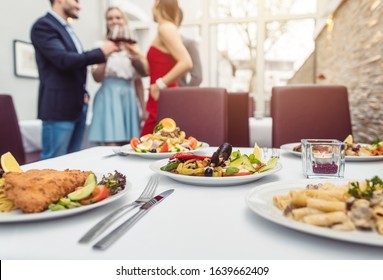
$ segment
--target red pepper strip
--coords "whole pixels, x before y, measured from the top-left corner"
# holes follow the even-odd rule
[[[178,159],[184,160],[195,159],[204,160],[206,158],[211,159],[211,156],[197,155],[192,153],[186,152],[179,152],[177,153],[171,157],[170,158],[169,160]]]

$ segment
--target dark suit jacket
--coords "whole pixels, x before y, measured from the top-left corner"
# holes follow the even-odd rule
[[[31,40],[35,50],[40,82],[39,89],[38,112],[38,118],[47,121],[73,121],[78,120],[81,116],[84,100],[84,94],[87,92],[86,87],[87,65],[96,64],[105,62],[105,58],[100,48],[80,53],[78,53],[74,43],[64,26],[49,13],[38,19],[31,28]]]

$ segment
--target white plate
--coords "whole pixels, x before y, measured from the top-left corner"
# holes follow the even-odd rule
[[[279,162],[276,167],[270,170],[260,173],[254,173],[253,175],[239,176],[217,177],[193,176],[184,175],[176,174],[166,171],[162,171],[160,168],[168,163],[168,159],[164,159],[166,160],[161,160],[154,162],[150,164],[150,168],[155,172],[162,175],[167,176],[177,181],[184,183],[195,185],[215,186],[238,185],[254,181],[277,172],[277,171],[281,170],[282,166]]]
[[[0,212],[0,223],[17,222],[36,221],[41,220],[54,219],[81,213],[113,202],[119,199],[126,194],[131,187],[131,183],[126,179],[126,185],[124,189],[116,194],[105,199],[99,202],[93,204],[82,206],[76,208],[57,211],[46,210],[46,211],[38,213],[24,213],[19,209],[14,210],[10,212]]]
[[[293,148],[301,144],[302,143],[297,142],[296,143],[292,143],[286,144],[280,146],[280,149],[288,152],[295,155],[300,157],[301,156],[301,152],[293,151]]]
[[[258,186],[252,189],[246,197],[246,201],[251,210],[262,217],[272,222],[292,229],[319,236],[350,242],[379,246],[383,246],[383,236],[375,232],[358,231],[358,230],[346,232],[342,231],[337,231],[332,229],[319,227],[298,222],[284,216],[281,210],[273,205],[273,197],[277,195],[284,195],[293,189],[302,189],[308,184],[322,182],[332,182],[337,185],[341,185],[351,180],[339,179],[337,180],[311,179],[310,180],[288,181],[283,181],[275,182]]]
[[[345,160],[348,161],[378,161],[383,160],[383,156],[345,156]],[[281,149],[297,156],[301,156],[301,152],[293,151],[293,148],[299,145],[301,143],[297,142],[296,143],[292,143],[286,144],[280,146]],[[360,144],[363,146],[368,146],[368,144]]]
[[[145,158],[155,159],[168,158],[177,153],[177,152],[157,153],[141,153],[137,152],[131,148],[130,144],[122,146],[119,150],[120,151],[119,152],[126,155],[136,155]],[[209,144],[202,142],[202,147],[198,148],[195,150],[189,152],[198,153],[204,150],[209,147]],[[114,152],[119,151],[115,149],[114,149]]]

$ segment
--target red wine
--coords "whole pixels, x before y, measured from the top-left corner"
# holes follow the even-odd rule
[[[136,44],[137,42],[136,40],[129,38],[112,38],[114,39],[109,39],[109,40],[114,42],[117,43],[123,42],[125,43],[132,44]]]

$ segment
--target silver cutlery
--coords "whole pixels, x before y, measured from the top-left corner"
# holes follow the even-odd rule
[[[276,148],[272,148],[272,156],[270,157],[275,158],[279,158],[280,156],[280,149]]]
[[[141,194],[134,202],[124,205],[108,215],[99,222],[88,231],[79,241],[79,243],[87,243],[99,235],[115,221],[120,217],[131,210],[149,201],[153,196],[157,188],[160,179],[160,175],[152,175],[145,188]]]
[[[145,215],[156,205],[169,195],[174,192],[174,188],[169,190],[165,191],[158,195],[154,197],[150,200],[141,206],[139,211],[134,215],[119,226],[94,245],[93,248],[101,250],[105,250],[112,244],[128,230],[139,220]]]

